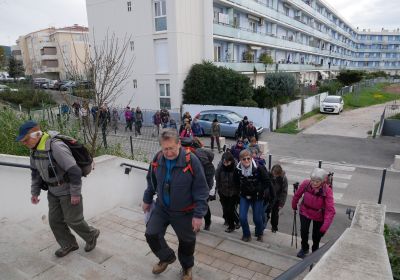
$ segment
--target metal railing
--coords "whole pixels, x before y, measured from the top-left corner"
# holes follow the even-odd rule
[[[331,240],[326,243],[316,251],[306,257],[301,261],[290,268],[274,279],[277,280],[288,280],[295,279],[304,271],[309,267],[310,271],[315,263],[330,249],[335,242],[336,242],[337,238],[332,240]]]
[[[30,169],[31,168],[30,165],[22,164],[13,163],[7,162],[0,162],[0,166],[7,166],[11,167],[24,168]]]

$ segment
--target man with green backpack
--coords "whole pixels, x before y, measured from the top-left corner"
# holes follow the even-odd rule
[[[31,170],[31,200],[32,204],[38,204],[40,200],[39,197],[41,190],[48,190],[49,214],[49,221],[50,227],[57,241],[61,247],[54,253],[58,257],[63,257],[72,251],[79,249],[75,236],[71,233],[70,228],[74,230],[80,237],[86,241],[85,251],[88,252],[95,248],[100,231],[88,225],[83,216],[83,205],[81,192],[82,182],[81,177],[90,173],[91,165],[93,161],[86,149],[74,139],[65,136],[44,132],[42,132],[38,124],[33,121],[27,121],[19,127],[19,134],[16,140],[31,150],[30,162]]]

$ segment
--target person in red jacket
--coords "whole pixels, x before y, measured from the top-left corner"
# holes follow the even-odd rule
[[[311,173],[311,179],[307,179],[302,182],[294,195],[292,202],[292,208],[296,211],[300,198],[304,197],[300,204],[301,239],[301,249],[296,256],[303,259],[309,252],[308,238],[311,221],[313,221],[313,228],[312,237],[313,243],[312,248],[312,252],[316,251],[319,247],[319,243],[322,237],[328,229],[332,222],[335,215],[334,201],[332,188],[327,182],[327,173],[324,169],[316,168]]]

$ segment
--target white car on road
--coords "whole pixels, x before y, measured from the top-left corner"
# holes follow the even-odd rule
[[[343,111],[344,103],[343,98],[340,96],[339,96],[332,95],[328,96],[321,102],[320,107],[320,112],[323,113],[334,113],[339,114]]]

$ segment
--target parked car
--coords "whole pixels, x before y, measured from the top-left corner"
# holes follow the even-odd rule
[[[76,87],[76,82],[74,81],[69,81],[61,86],[60,87],[60,91],[67,91],[72,89]]]
[[[195,116],[199,119],[199,123],[203,130],[205,134],[209,135],[211,132],[211,125],[214,119],[217,119],[220,124],[221,132],[221,136],[228,137],[235,137],[236,133],[239,123],[243,118],[243,117],[235,112],[227,110],[205,110],[207,111],[202,111]],[[263,131],[263,127],[253,122],[258,134],[261,134]]]
[[[41,84],[41,87],[45,89],[54,89],[55,83],[56,85],[57,80],[49,80],[48,82]]]
[[[328,96],[321,102],[320,107],[320,112],[325,113],[334,113],[339,114],[343,111],[344,103],[343,98],[340,96],[339,96],[332,95]]]
[[[0,92],[8,92],[6,91],[14,92],[18,92],[18,89],[11,88],[5,85],[1,85],[0,83]]]
[[[35,78],[34,80],[33,78],[33,83],[35,88],[42,88],[42,85],[49,82],[50,80],[46,78]]]

